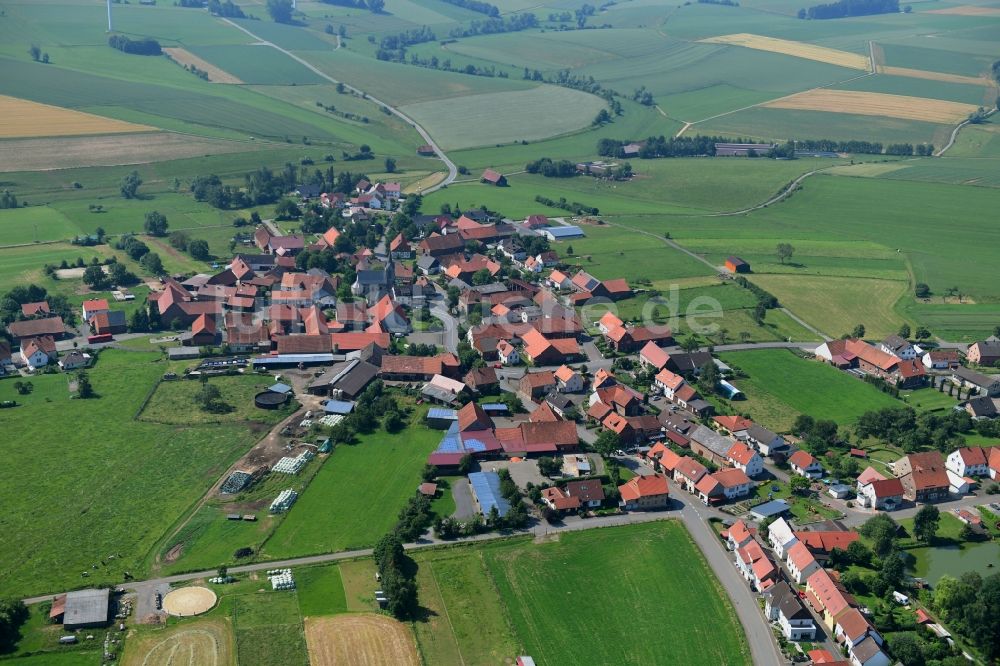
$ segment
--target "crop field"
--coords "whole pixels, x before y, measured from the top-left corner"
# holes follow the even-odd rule
[[[176,47],[163,49],[165,53],[175,61],[184,66],[193,66],[207,73],[209,82],[228,84],[240,84],[244,82],[230,73],[183,48]]]
[[[991,86],[984,86],[985,79],[979,80],[972,79],[973,83],[951,81],[944,78],[921,78],[892,75],[887,73],[857,79],[839,86],[842,90],[879,93],[897,96],[918,97],[922,99],[940,100],[980,106],[986,102],[992,102],[996,96],[996,89]],[[944,74],[940,77],[949,77],[953,75]]]
[[[491,93],[466,96],[460,102],[444,101],[423,102],[402,107],[403,111],[425,127],[433,135],[442,137],[442,147],[446,149],[467,148],[519,140],[531,141],[569,132],[589,125],[600,110],[606,107],[606,103],[594,95],[566,88],[545,85],[528,90]],[[483,117],[494,116],[490,122],[484,124]]]
[[[237,661],[241,666],[308,666],[309,662],[304,635],[302,619],[299,613],[296,591],[283,590],[239,594],[233,598],[232,609],[236,635]]]
[[[981,77],[975,77],[952,74],[907,68],[903,67],[880,66],[878,70],[880,74],[955,83],[992,87],[988,79]]]
[[[753,282],[776,295],[782,304],[826,334],[836,337],[849,332],[858,324],[863,324],[869,337],[879,339],[896,332],[903,321],[902,317],[894,314],[894,307],[907,290],[907,283],[902,281],[864,278],[818,277],[773,274],[769,275],[754,275]],[[819,293],[825,294],[822,298],[816,298]]]
[[[271,424],[278,423],[292,413],[298,407],[294,399],[281,408],[274,410],[258,409],[253,402],[254,394],[264,390],[271,384],[270,377],[262,378],[253,374],[210,378],[208,383],[220,390],[222,400],[230,410],[220,413],[210,413],[197,408],[195,399],[202,386],[200,381],[184,379],[160,382],[155,392],[138,417],[143,421],[172,425],[244,422],[253,421]]]
[[[937,123],[958,123],[977,109],[976,105],[900,95],[841,90],[818,89],[787,97],[767,103],[764,107],[786,109],[867,115]]]
[[[143,559],[170,524],[200,496],[253,440],[249,429],[240,425],[164,426],[132,420],[145,397],[165,368],[157,354],[107,350],[89,373],[98,398],[71,401],[65,374],[33,377],[34,391],[25,397],[16,393],[11,381],[0,382],[0,400],[16,400],[21,406],[4,411],[5,427],[20,433],[16,440],[7,438],[0,446],[8,463],[0,473],[0,486],[9,490],[4,500],[8,530],[7,547],[0,551],[0,584],[11,594],[45,593],[71,586],[121,581],[124,570],[141,576]],[[37,493],[14,492],[18,488],[46,488],[54,499],[46,511],[39,514]],[[91,568],[112,552],[121,556]]]
[[[208,666],[228,666],[235,663],[234,658],[233,632],[229,622],[224,619],[210,619],[178,624],[161,630],[148,631],[128,637],[122,661],[123,666],[185,666],[190,663]]]
[[[957,6],[933,10],[929,10],[925,13],[967,16],[1000,17],[1000,7],[995,7],[972,5],[961,5]]]
[[[121,121],[81,112],[8,96],[0,94],[0,138],[40,137],[143,132],[151,131],[156,128]]]
[[[724,593],[681,522],[665,521],[614,529],[613,535],[602,530],[563,534],[558,541],[536,545],[518,542],[484,550],[486,565],[524,650],[542,664],[605,663],[750,664],[750,659],[740,625]],[[590,582],[585,593],[592,604],[573,600],[582,592],[573,582],[585,577]],[[630,564],[670,559],[671,566],[646,568]],[[634,641],[634,635],[658,635],[658,641]],[[569,603],[575,609],[572,613],[563,612]],[[707,636],[726,637],[722,640],[707,640]]]
[[[929,48],[907,44],[884,43],[880,44],[885,56],[885,65],[891,66],[948,73],[973,77],[981,76],[989,70],[990,63],[996,58],[989,56],[981,56],[965,50],[973,46],[966,40],[962,48],[953,48],[946,50],[939,48]]]
[[[310,618],[305,621],[305,633],[311,666],[367,666],[371,664],[392,664],[402,666],[416,666],[420,663],[412,633],[407,625],[385,615],[373,614],[347,614],[323,618]]]
[[[787,432],[798,414],[807,414],[817,419],[831,419],[840,424],[852,424],[866,411],[892,406],[899,406],[900,402],[857,378],[818,361],[805,360],[785,349],[772,349],[741,352],[724,352],[719,355],[724,362],[745,372],[749,376],[744,379],[736,379],[733,383],[745,393],[747,399],[732,403],[734,408],[777,432]]]
[[[269,46],[257,45],[220,45],[195,47],[191,50],[196,56],[216,65],[244,83],[296,85],[325,83],[326,80],[283,53]]]
[[[351,549],[370,546],[394,525],[398,511],[415,491],[427,456],[439,444],[441,433],[423,426],[421,412],[416,412],[410,418],[411,424],[404,432],[394,435],[382,431],[360,436],[357,444],[337,447],[265,545],[263,555],[276,558]],[[365,484],[357,485],[357,479],[369,479]]]
[[[870,70],[870,62],[867,57],[857,54],[824,47],[802,42],[798,42],[746,33],[739,33],[708,38],[700,41],[708,43],[719,43],[772,52],[808,59],[853,69],[864,70]]]

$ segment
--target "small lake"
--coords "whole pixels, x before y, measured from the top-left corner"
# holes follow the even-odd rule
[[[966,572],[975,571],[985,577],[994,573],[1000,573],[1000,541],[989,542],[967,543],[962,546],[952,545],[933,548],[927,547],[911,549],[905,551],[915,557],[914,575],[928,580],[933,586],[944,573],[957,578]]]

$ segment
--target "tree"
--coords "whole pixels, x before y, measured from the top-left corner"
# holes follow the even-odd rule
[[[138,189],[143,182],[137,171],[135,169],[121,179],[120,192],[122,197],[128,199],[132,199],[136,197]]]
[[[851,337],[856,338],[864,338],[866,330],[864,324],[857,324],[852,331]]]
[[[207,241],[200,239],[194,239],[188,245],[188,250],[192,257],[197,260],[204,261],[209,259],[211,255]]]
[[[393,158],[386,158],[384,164],[386,173],[395,173],[396,169],[396,160]]]
[[[893,636],[890,642],[890,646],[893,656],[905,666],[924,666],[925,662],[924,658],[920,645],[912,634],[902,633]]]
[[[900,327],[898,331],[898,335],[904,339],[908,339],[911,334],[911,329],[909,324],[904,322]]]
[[[472,277],[472,285],[484,285],[490,283],[491,277],[489,270],[485,268],[475,271]]]
[[[917,340],[925,340],[931,337],[931,332],[926,328],[920,325],[915,332],[915,336]]]
[[[84,371],[79,372],[77,377],[78,397],[82,399],[87,399],[95,397],[96,394],[90,381],[88,373]]]
[[[83,282],[89,287],[94,290],[100,291],[106,288],[108,283],[107,277],[104,272],[102,266],[92,266],[86,268],[83,275]]]
[[[932,505],[925,505],[914,515],[913,531],[917,540],[926,543],[930,543],[936,536],[940,520],[940,513],[937,507]]]
[[[279,23],[291,23],[293,10],[292,0],[267,0],[267,10],[273,20]]]
[[[119,286],[130,284],[136,280],[135,275],[128,271],[125,265],[120,262],[116,262],[109,265],[108,278],[112,284]]]
[[[699,384],[706,393],[714,393],[717,385],[721,379],[721,375],[718,369],[715,365],[713,361],[709,360],[700,369],[698,380]]]
[[[376,14],[381,13],[384,8],[385,4],[385,0],[367,0],[367,5],[371,12]]]
[[[217,569],[217,576],[224,579],[228,577],[228,567],[225,565],[220,565]]]
[[[928,285],[925,283],[920,282],[915,284],[914,291],[916,298],[928,298],[932,293]]]
[[[802,494],[808,491],[811,485],[808,478],[796,474],[790,477],[789,485],[791,492],[795,494]]]
[[[556,476],[561,474],[561,463],[556,458],[545,456],[538,459],[538,467],[541,474],[548,477]]]
[[[780,263],[784,264],[786,260],[791,258],[794,252],[794,248],[791,244],[782,242],[784,243],[778,243],[776,247],[776,253]]]
[[[29,614],[27,607],[21,600],[13,598],[0,599],[0,653],[5,653],[11,650],[18,639],[20,634],[19,628],[28,620]]]
[[[161,237],[165,235],[168,228],[168,222],[166,216],[156,210],[145,213],[144,228],[145,232],[150,236]]]
[[[140,260],[140,265],[145,271],[151,275],[156,276],[162,275],[164,272],[162,261],[157,253],[152,252],[148,252]]]
[[[620,435],[608,429],[603,429],[593,444],[593,448],[604,457],[611,457],[615,451],[621,449],[622,444]]]
[[[680,341],[680,348],[686,352],[692,352],[696,351],[701,347],[698,341],[693,335],[689,335]]]
[[[386,416],[383,423],[385,430],[390,433],[395,433],[400,431],[405,427],[405,423],[398,411],[391,411]]]
[[[897,536],[898,526],[893,519],[886,514],[879,514],[869,519],[859,528],[859,532],[871,540],[874,551],[879,557],[883,557],[894,549]]]
[[[28,52],[33,61],[38,62],[41,56],[41,51],[39,46],[33,44],[29,48]]]
[[[203,411],[213,413],[219,413],[227,411],[228,407],[222,398],[221,392],[218,387],[205,381],[199,391],[195,394],[194,399],[195,404]]]
[[[50,62],[50,58],[49,54],[46,52],[42,54],[41,61],[42,63],[47,64]]]

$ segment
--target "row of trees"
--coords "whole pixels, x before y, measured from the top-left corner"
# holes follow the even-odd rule
[[[231,0],[225,0],[220,2],[220,0],[208,0],[207,7],[209,12],[214,15],[226,18],[246,18],[246,14],[242,10],[239,5],[237,5]]]
[[[18,208],[18,201],[15,195],[8,190],[4,190],[0,196],[0,209]]]
[[[692,137],[685,136],[679,137],[666,137],[662,135],[654,137],[649,137],[642,142],[638,155],[642,159],[672,157],[715,156],[715,143],[727,141],[723,137],[703,136],[699,135]],[[597,148],[598,154],[605,157],[623,158],[627,156],[623,148],[633,142],[605,138],[598,141]]]
[[[327,4],[356,8],[367,8],[373,13],[381,13],[385,5],[385,0],[320,0]]]
[[[494,18],[500,16],[500,11],[497,6],[481,0],[443,0],[444,2],[473,11],[485,14]]]
[[[553,200],[547,197],[540,195],[536,195],[535,202],[551,207],[562,209],[577,215],[598,215],[600,210],[596,207],[588,206],[578,202],[568,202],[563,196],[557,200]]]
[[[133,39],[121,34],[114,34],[108,37],[108,45],[125,53],[137,55],[162,55],[162,50],[158,41],[150,38]]]
[[[519,13],[505,17],[491,18],[483,20],[473,20],[468,25],[456,27],[450,31],[449,35],[453,38],[458,38],[489,34],[495,34],[520,31],[538,27],[537,16],[533,13]]]
[[[373,554],[382,588],[388,599],[387,610],[396,618],[402,620],[412,619],[418,611],[417,583],[415,578],[417,566],[405,553],[402,540],[395,530],[382,537],[375,545]]]
[[[964,445],[963,433],[977,432],[980,427],[988,431],[994,428],[989,422],[976,422],[964,411],[950,410],[944,413],[929,412],[918,414],[910,407],[888,407],[866,412],[859,418],[856,427],[856,434],[860,438],[874,437],[887,442],[892,442],[908,452],[916,451],[928,445],[942,452],[948,452]]]
[[[546,177],[561,178],[567,178],[577,176],[576,164],[568,160],[553,161],[551,158],[544,157],[526,164],[525,169],[528,173],[535,174],[540,174]]]
[[[799,10],[798,15],[799,19],[832,19],[856,16],[860,16],[899,12],[899,0],[839,0],[833,3],[817,5]]]

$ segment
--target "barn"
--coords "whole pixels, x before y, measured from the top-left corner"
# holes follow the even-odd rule
[[[726,259],[725,266],[726,269],[734,273],[747,273],[751,272],[750,264],[744,260],[736,256],[730,256]]]

